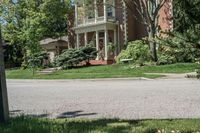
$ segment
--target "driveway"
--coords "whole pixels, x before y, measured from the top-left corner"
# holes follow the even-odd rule
[[[8,90],[10,109],[12,115],[20,114],[24,113],[29,115],[41,117],[60,118],[77,118],[81,117],[88,118],[110,118],[133,119],[151,119],[158,118],[162,119],[169,118],[200,118],[200,80],[183,79],[162,79],[148,80],[142,79],[138,80],[134,79],[98,80],[46,80],[8,80]]]

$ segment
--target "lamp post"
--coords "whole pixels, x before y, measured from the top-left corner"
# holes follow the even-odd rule
[[[7,89],[6,83],[5,70],[4,61],[3,48],[3,44],[1,30],[1,24],[0,26],[0,122],[7,122],[9,117],[9,109],[8,104]]]

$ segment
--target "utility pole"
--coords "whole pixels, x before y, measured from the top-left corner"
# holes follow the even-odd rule
[[[7,88],[6,82],[5,71],[4,59],[3,48],[3,42],[1,30],[1,24],[0,27],[0,123],[3,122],[7,122],[9,117],[9,110],[8,103]]]

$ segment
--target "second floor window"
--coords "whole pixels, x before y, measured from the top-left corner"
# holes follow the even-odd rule
[[[86,17],[89,19],[91,19],[95,17],[95,11],[94,13],[95,8],[94,4],[92,2],[90,3],[86,3],[85,8]]]
[[[109,17],[113,17],[114,13],[113,12],[115,7],[114,6],[114,0],[107,0],[107,16]]]
[[[113,17],[113,10],[112,6],[108,6],[107,9],[107,16],[109,17]]]

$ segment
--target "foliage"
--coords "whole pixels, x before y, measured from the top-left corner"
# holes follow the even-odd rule
[[[70,3],[70,1],[68,0],[57,1],[53,0],[44,0],[46,1],[38,0],[19,0],[15,1],[11,0],[4,0],[0,6],[1,23],[3,26],[3,36],[5,40],[9,42],[10,45],[21,46],[19,47],[23,54],[25,59],[27,55],[26,56],[27,51],[31,52],[31,54],[33,54],[41,51],[41,48],[39,42],[41,40],[48,37],[54,38],[62,36],[67,34],[67,16],[66,14],[69,9]]]
[[[55,65],[57,66],[68,67],[74,67],[72,66],[77,65],[84,60],[84,54],[81,50],[77,49],[70,49],[68,50],[67,50],[57,57],[56,57],[55,61]]]
[[[41,13],[43,13],[45,17],[43,18],[42,23],[43,21],[42,25],[45,29],[45,31],[43,37],[43,38],[45,37],[58,38],[58,37],[66,35],[67,33],[68,26],[67,25],[67,19],[68,19],[66,14],[70,11],[70,0],[45,0],[41,5]]]
[[[20,45],[8,45],[4,46],[5,50],[4,55],[4,60],[6,64],[9,64],[14,67],[20,67],[23,60],[23,52],[20,50],[22,49]]]
[[[29,67],[31,67],[33,71],[33,76],[35,72],[35,70],[36,68],[41,67],[43,66],[43,62],[44,60],[48,60],[48,53],[44,51],[36,53],[35,53],[31,55],[28,59],[28,63]]]
[[[194,1],[188,0],[173,0],[174,14],[173,20],[174,22],[174,31],[176,32],[171,33],[168,38],[161,39],[160,43],[159,52],[159,57],[158,64],[169,64],[177,62],[195,62],[195,59],[200,57],[200,37],[199,39],[200,33],[200,5],[199,7],[200,3],[198,0],[192,0]]]
[[[157,54],[157,45],[155,41],[151,41],[155,39],[160,29],[159,20],[161,19],[160,16],[160,10],[164,7],[167,9],[164,9],[170,11],[170,6],[166,6],[170,3],[169,2],[168,0],[124,0],[127,6],[132,12],[133,17],[137,20],[144,25],[145,30],[147,34],[148,41],[151,58],[152,61],[157,62],[158,59]],[[170,16],[167,18],[161,18],[169,21],[170,17]],[[136,14],[139,15],[139,17],[137,16],[136,15]],[[135,14],[135,11],[136,12],[138,13]]]
[[[161,64],[169,64],[177,62],[195,62],[195,59],[200,57],[200,40],[199,42],[195,42],[194,39],[191,41],[191,36],[183,36],[182,34],[176,33],[174,34],[173,34],[167,38],[165,38],[161,39],[159,43],[160,43],[159,52],[159,59],[158,63]]]
[[[183,61],[187,61],[189,60],[194,61],[194,58],[199,58],[200,56],[199,52],[200,46],[200,5],[200,1],[198,0],[173,0],[174,14],[173,20],[174,22],[174,30],[175,32],[179,32],[179,34],[173,34],[174,37],[175,35],[174,41],[180,42],[179,49],[180,47],[180,50],[178,50],[183,52],[183,57],[182,57],[182,56],[181,52],[178,53],[180,53],[180,57],[183,58],[185,58],[181,60]],[[185,49],[184,51],[182,50]],[[181,45],[182,43],[182,47]],[[185,50],[185,54],[184,52]]]
[[[65,67],[69,68],[67,67],[72,67],[77,65],[82,62],[85,61],[87,64],[88,66],[89,60],[94,59],[96,58],[97,54],[96,48],[93,47],[89,45],[86,46],[78,49],[71,49],[67,50],[56,58],[55,61],[55,65],[57,66],[61,66],[65,68]]]
[[[150,59],[150,57],[149,48],[147,44],[145,44],[145,42],[141,40],[136,40],[138,41],[129,42],[127,47],[126,50],[122,50],[122,52],[118,55],[117,59],[117,63],[120,63],[122,59],[132,59],[134,63],[140,63],[142,65],[145,61],[149,61]]]
[[[108,43],[108,46],[107,47],[109,52],[114,52],[116,49],[116,45],[115,45],[112,43]]]
[[[195,27],[200,24],[200,1],[198,0],[173,0],[174,15],[173,19],[174,21],[174,30],[178,32],[183,33],[187,32],[189,30],[196,30],[196,28]]]
[[[163,65],[176,63],[177,61],[175,57],[168,55],[160,54],[157,62],[158,65]]]
[[[85,45],[87,46],[81,48],[80,50],[84,53],[84,60],[85,60],[87,65],[89,65],[89,60],[95,59],[97,56],[98,50],[97,52],[96,48],[89,45]]]

